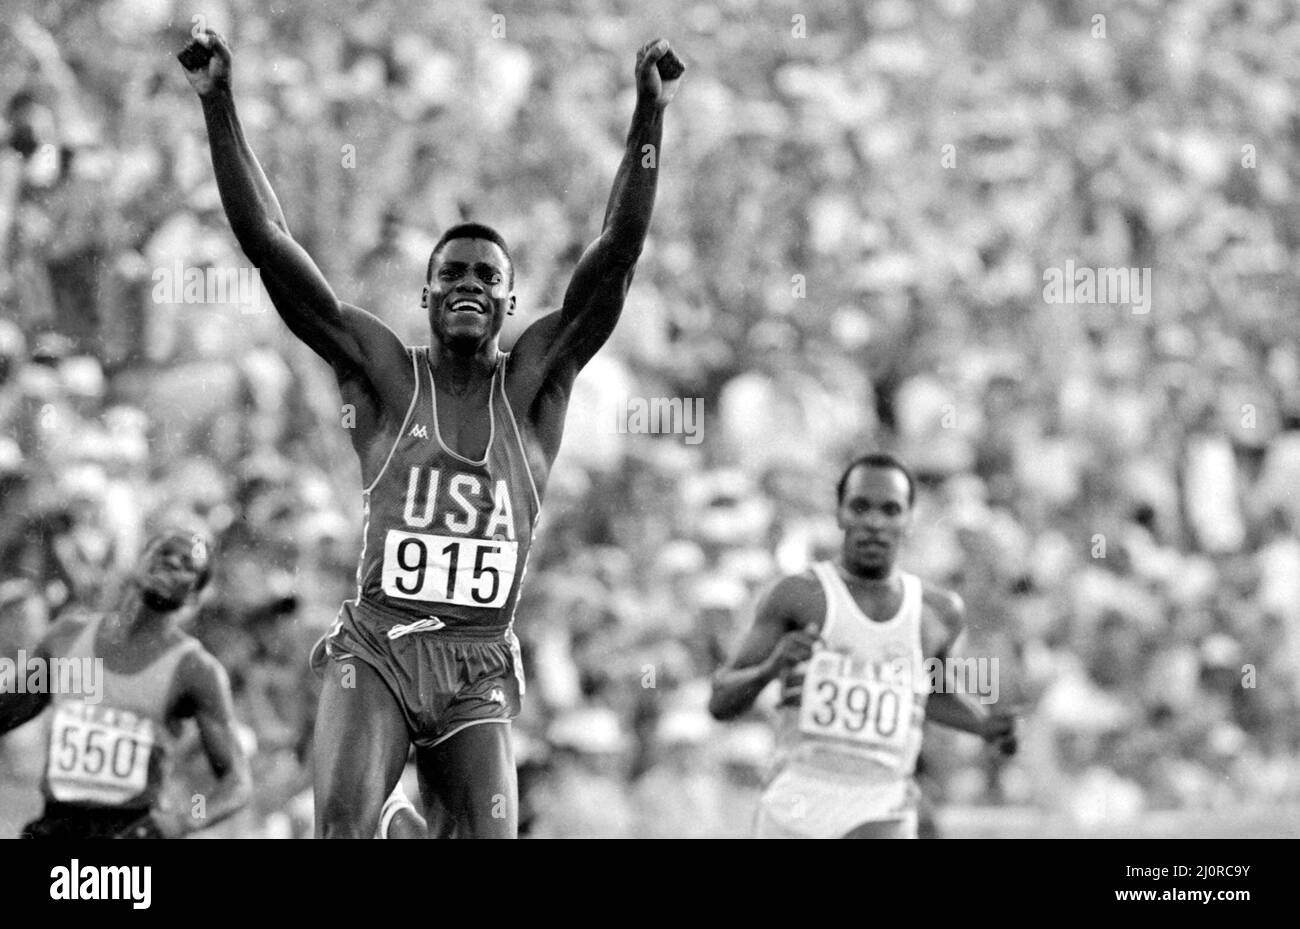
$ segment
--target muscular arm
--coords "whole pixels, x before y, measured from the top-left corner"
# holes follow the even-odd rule
[[[658,180],[664,112],[680,78],[663,82],[655,64],[668,48],[666,41],[649,45],[637,55],[638,96],[622,160],[615,176],[599,236],[585,250],[570,281],[560,309],[535,322],[520,337],[513,352],[512,393],[530,398],[559,399],[558,405],[526,406],[552,456],[558,447],[559,423],[571,388],[578,373],[609,338],[619,318],[650,224]]]
[[[372,384],[378,397],[401,405],[409,393],[409,366],[401,340],[379,318],[339,300],[311,257],[291,235],[279,203],[245,136],[236,109],[229,79],[231,56],[223,40],[209,30],[201,44],[209,45],[215,54],[204,69],[186,72],[202,103],[216,179],[224,208],[234,234],[246,256],[258,268],[267,291],[278,312],[294,334],[334,367],[340,379],[364,377]]]
[[[0,670],[0,737],[39,715],[50,702],[49,692],[27,693],[17,693],[14,679],[4,672]],[[48,654],[43,644],[35,651],[35,657],[40,660],[48,660]],[[16,668],[15,674],[25,674],[25,668]]]
[[[179,705],[179,714],[192,716],[196,720],[202,745],[217,782],[216,790],[205,799],[204,816],[200,821],[192,818],[190,810],[182,817],[185,831],[192,831],[213,826],[237,812],[247,804],[251,794],[251,776],[248,760],[238,740],[230,686],[225,670],[211,655],[200,652],[187,656],[181,670],[182,678],[186,683]]]
[[[820,587],[803,575],[781,579],[759,602],[754,623],[743,640],[735,656],[713,676],[709,711],[718,721],[733,719],[748,710],[766,686],[780,675],[783,666],[779,653],[782,640],[793,630],[797,630],[817,621],[815,617],[824,613],[824,607],[819,609],[815,602],[821,595]]]
[[[1003,734],[1000,727],[994,732],[993,715],[974,695],[962,692],[954,692],[945,687],[943,692],[931,694],[926,705],[926,720],[978,736],[986,740],[993,740]],[[965,637],[965,607],[960,597],[947,592],[935,596],[935,610],[942,624],[941,644],[933,656],[940,660],[946,670],[951,659],[960,656]]]
[[[609,338],[618,319],[648,232],[657,188],[664,110],[663,106],[639,97],[627,138],[625,151],[613,183],[600,235],[585,251],[567,288],[560,312],[558,356],[562,368],[575,374]]]
[[[50,703],[49,692],[31,693],[14,693],[16,680],[11,680],[7,675],[0,673],[0,736],[24,724],[39,715]],[[28,657],[29,661],[33,660],[49,662],[52,654],[58,653],[58,647],[74,638],[84,629],[84,620],[66,615],[47,630],[40,642]],[[16,674],[27,673],[24,668],[17,667]]]

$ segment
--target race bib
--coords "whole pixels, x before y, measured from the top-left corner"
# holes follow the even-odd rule
[[[119,805],[138,797],[148,786],[149,761],[155,742],[153,721],[126,711],[70,700],[59,703],[54,713],[47,771],[48,784],[53,798],[62,802]]]
[[[901,760],[911,728],[913,698],[906,662],[867,664],[835,652],[825,651],[815,654],[809,661],[804,681],[799,714],[799,729],[804,735],[838,740],[882,752]]]
[[[393,529],[386,535],[382,572],[382,589],[389,597],[474,607],[495,608],[504,604],[514,581],[519,544],[514,541],[470,538],[412,533]]]

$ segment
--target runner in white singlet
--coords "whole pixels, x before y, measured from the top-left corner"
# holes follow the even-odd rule
[[[911,522],[915,486],[908,468],[891,455],[875,454],[856,459],[845,471],[838,488],[838,521],[845,534],[839,559],[815,564],[809,571],[781,579],[760,601],[755,621],[734,658],[715,676],[710,710],[717,719],[731,719],[747,711],[770,681],[780,680],[779,724],[774,762],[760,804],[755,830],[758,837],[916,837],[918,793],[913,780],[925,718],[980,736],[1007,754],[1015,751],[1014,718],[935,682],[950,681],[944,671],[964,626],[964,608],[959,597],[898,568],[895,558]]]

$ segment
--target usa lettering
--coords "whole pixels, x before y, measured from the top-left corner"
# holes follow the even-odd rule
[[[456,472],[445,478],[437,468],[422,468],[417,465],[410,468],[402,518],[408,527],[422,530],[432,528],[458,534],[489,538],[516,539],[513,510],[506,480],[491,481],[479,475]]]

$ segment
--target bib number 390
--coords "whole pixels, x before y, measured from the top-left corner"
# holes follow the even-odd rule
[[[809,735],[834,738],[893,751],[900,749],[907,735],[911,709],[911,700],[907,689],[898,684],[864,678],[844,673],[838,655],[817,656],[811,663],[804,682],[799,721],[799,729]]]
[[[503,605],[513,584],[518,545],[515,541],[478,539],[411,533],[391,529],[386,536],[381,586],[386,594],[396,598],[479,607],[494,608]]]

